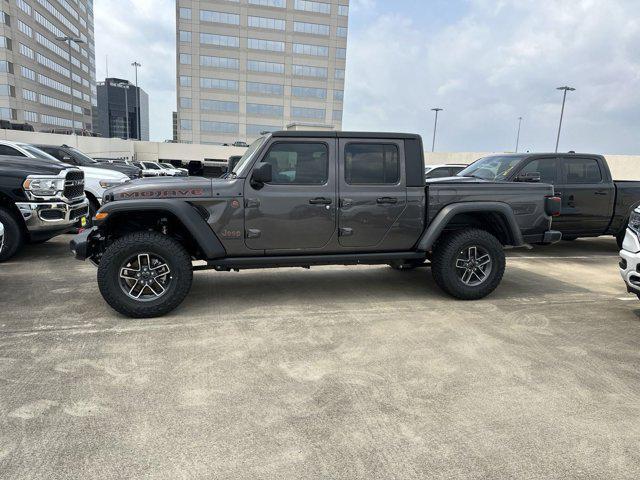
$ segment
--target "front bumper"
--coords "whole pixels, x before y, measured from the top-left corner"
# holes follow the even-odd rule
[[[640,241],[635,233],[628,229],[623,244],[623,249],[620,253],[620,273],[627,286],[628,293],[633,293],[640,296]]]
[[[65,230],[73,228],[79,220],[88,215],[89,209],[89,203],[86,197],[83,201],[70,204],[63,202],[46,202],[38,203],[32,202],[16,203],[29,232],[34,233]]]

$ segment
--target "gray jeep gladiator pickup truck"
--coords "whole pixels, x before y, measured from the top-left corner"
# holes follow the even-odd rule
[[[471,178],[425,183],[423,147],[421,137],[404,133],[296,132],[274,132],[255,141],[226,178],[165,178],[138,180],[107,190],[102,208],[96,214],[94,227],[73,238],[70,248],[78,259],[89,259],[98,266],[98,286],[109,306],[132,318],[160,316],[179,306],[189,291],[194,270],[213,269],[220,271],[275,267],[308,267],[318,265],[388,264],[397,269],[411,269],[430,262],[435,282],[448,294],[464,300],[479,299],[491,293],[501,281],[505,266],[504,246],[521,246],[559,242],[562,234],[551,230],[552,216],[559,213],[560,199],[554,196],[553,186],[543,184],[492,182]],[[207,262],[195,266],[193,260]]]

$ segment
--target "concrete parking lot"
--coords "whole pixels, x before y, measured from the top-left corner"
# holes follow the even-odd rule
[[[438,291],[427,269],[400,273],[384,267],[331,267],[233,273],[197,272],[191,296],[172,315],[156,320],[130,320],[111,312],[98,293],[94,266],[71,259],[65,236],[45,244],[29,247],[13,261],[0,265],[0,479],[150,478],[283,479],[567,478],[638,479],[640,471],[640,301],[627,295],[617,270],[617,249],[612,239],[585,240],[510,252],[504,283],[495,294],[483,301],[467,303],[452,300]]]

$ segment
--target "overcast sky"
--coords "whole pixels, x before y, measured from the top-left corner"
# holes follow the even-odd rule
[[[576,150],[603,153],[640,153],[640,0],[351,0],[351,11],[345,95],[344,129],[417,132],[425,135],[425,143],[430,145],[433,125],[432,107],[442,107],[436,150],[447,151],[506,151],[514,149],[518,116],[524,117],[521,146],[534,152],[554,149],[562,95],[555,88],[566,84],[577,88],[568,98],[560,150]],[[151,139],[162,141],[172,136],[171,113],[175,108],[175,0],[95,0],[97,79],[106,77],[106,54],[109,58],[109,75],[133,79],[132,60],[141,61],[140,84],[150,95]]]

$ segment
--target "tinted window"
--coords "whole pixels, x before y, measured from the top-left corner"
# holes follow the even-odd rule
[[[433,169],[427,173],[426,178],[443,178],[451,176],[451,173],[449,168],[437,168]]]
[[[21,153],[17,150],[13,148],[6,145],[0,145],[0,155],[11,156],[17,156],[24,157],[25,155]]]
[[[397,146],[393,144],[348,144],[345,149],[345,179],[348,184],[395,184],[399,182],[400,176],[400,170],[399,151]]]
[[[557,183],[557,159],[538,159],[540,160],[535,160],[529,163],[521,170],[520,174],[529,173],[540,173],[542,183],[555,184]]]
[[[273,145],[263,162],[272,164],[273,179],[272,184],[293,184],[322,185],[328,181],[329,159],[328,146],[322,143],[282,143]]]
[[[600,183],[602,180],[602,176],[598,162],[594,159],[584,159],[576,158],[574,159],[568,159],[564,161],[566,176],[566,180],[567,184],[583,184]]]

